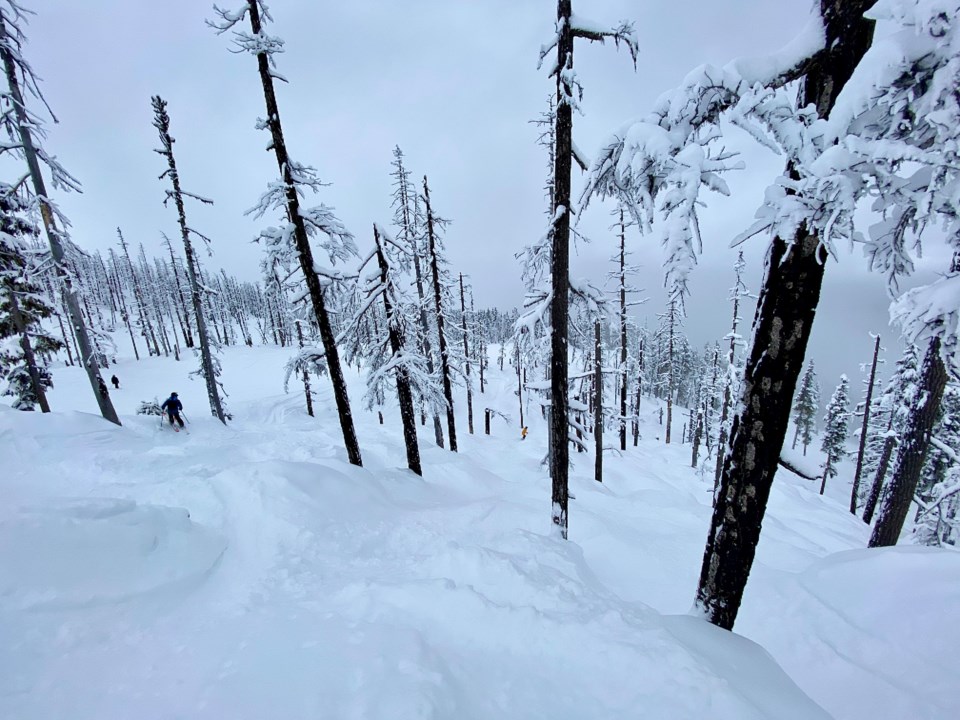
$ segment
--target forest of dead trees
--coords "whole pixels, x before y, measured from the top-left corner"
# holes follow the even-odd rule
[[[811,480],[821,493],[843,473],[852,488],[849,511],[874,524],[871,546],[895,544],[912,508],[919,542],[956,544],[960,498],[960,387],[955,364],[958,308],[939,306],[920,289],[902,294],[893,314],[900,319],[907,352],[887,359],[879,337],[864,339],[863,377],[824,379],[837,388],[826,403],[806,346],[835,243],[853,236],[851,204],[874,192],[888,198],[885,231],[870,240],[871,263],[894,280],[908,272],[903,238],[935,219],[957,223],[957,200],[948,193],[960,163],[940,161],[930,149],[952,147],[947,127],[895,115],[906,86],[922,100],[958,113],[956,97],[925,97],[941,86],[929,80],[956,61],[940,42],[926,46],[925,60],[870,91],[891,117],[868,124],[846,104],[846,125],[825,130],[845,83],[871,61],[874,20],[862,17],[870,2],[822,3],[823,42],[807,56],[760,71],[732,66],[692,75],[653,112],[591,162],[572,143],[574,109],[584,100],[572,63],[574,47],[610,40],[636,60],[640,48],[629,22],[604,31],[574,15],[570,0],[557,2],[556,34],[540,53],[557,87],[537,125],[546,157],[545,235],[517,252],[527,292],[521,309],[476,307],[467,267],[453,268],[445,253],[455,228],[436,205],[428,175],[413,171],[399,147],[385,160],[394,192],[382,204],[391,221],[351,233],[328,206],[308,204],[324,187],[316,171],[287,146],[274,82],[281,41],[265,32],[272,18],[259,0],[215,12],[210,27],[232,38],[239,72],[258,73],[268,120],[260,122],[279,170],[249,211],[267,225],[256,238],[263,251],[260,281],[241,280],[213,267],[218,244],[188,223],[188,203],[216,201],[182,189],[169,130],[179,115],[158,96],[151,99],[159,144],[157,197],[178,222],[179,240],[163,236],[163,255],[151,258],[142,243],[156,228],[119,228],[107,253],[80,249],[55,203],[57,193],[78,189],[78,182],[43,148],[46,106],[25,53],[26,8],[7,0],[0,7],[0,45],[7,81],[2,122],[8,140],[0,150],[18,169],[0,188],[1,370],[16,408],[50,410],[45,391],[56,381],[56,363],[84,366],[104,418],[120,423],[100,374],[116,361],[115,334],[128,336],[136,361],[160,355],[194,363],[206,386],[212,414],[225,423],[231,418],[220,376],[221,347],[271,345],[291,348],[284,382],[302,384],[305,412],[313,416],[317,384],[330,382],[348,460],[363,464],[343,371],[353,365],[367,375],[363,406],[383,423],[402,428],[408,467],[423,475],[418,444],[425,439],[456,453],[459,439],[507,417],[514,433],[535,413],[549,430],[544,469],[552,478],[551,516],[563,538],[567,536],[569,457],[592,453],[596,481],[603,481],[603,455],[639,446],[639,419],[655,413],[662,443],[689,446],[691,467],[714,488],[714,510],[697,600],[711,622],[731,629],[751,566],[773,474],[784,466]],[[764,277],[748,279],[742,255],[730,270],[730,324],[713,330],[714,340],[696,346],[684,331],[688,282],[700,243],[696,214],[700,188],[727,193],[722,175],[735,168],[729,153],[717,144],[723,115],[787,157],[780,197],[770,193],[750,235],[767,233],[770,244]],[[609,237],[610,270],[604,287],[571,283],[569,246],[578,229],[570,217],[604,198],[612,202]],[[633,282],[630,246],[651,233],[654,214],[665,224],[667,305],[650,308]],[[485,388],[491,368],[516,375],[516,407],[488,407]],[[911,148],[923,174],[888,161],[891,146]],[[906,12],[897,22],[945,34],[959,31]],[[570,190],[574,164],[589,171],[582,196]],[[957,255],[937,283],[959,282]],[[870,178],[851,190],[850,174]],[[797,196],[819,211],[803,214]]]

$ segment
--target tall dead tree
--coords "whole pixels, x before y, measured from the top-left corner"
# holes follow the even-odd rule
[[[423,196],[425,205],[427,225],[428,253],[433,284],[434,298],[434,305],[437,324],[439,353],[443,387],[447,407],[446,411],[450,450],[454,452],[458,451],[457,444],[450,363],[447,343],[445,333],[444,314],[442,298],[442,288],[440,282],[439,262],[435,224],[436,219],[432,210],[427,177],[423,176]]]
[[[463,274],[459,273],[459,278],[461,309],[461,330],[463,338],[463,343],[467,400],[468,428],[469,435],[474,433],[473,418],[473,402],[471,382],[471,364],[469,351],[468,334],[468,329],[463,278]]]
[[[550,450],[549,459],[552,484],[552,520],[565,540],[568,536],[569,410],[568,386],[569,376],[568,368],[569,300],[570,287],[569,264],[570,223],[573,210],[571,204],[571,176],[574,147],[572,135],[573,113],[582,91],[574,72],[573,52],[575,38],[604,42],[608,38],[625,43],[636,63],[637,44],[630,25],[625,23],[610,31],[599,31],[590,23],[573,23],[572,0],[557,0],[556,35],[540,52],[541,61],[556,48],[556,62],[550,74],[556,79],[555,139],[550,269],[552,292],[550,302]]]
[[[197,234],[201,239],[206,240],[189,227],[186,220],[183,196],[187,195],[207,204],[212,204],[211,200],[189,193],[185,193],[182,189],[172,147],[174,140],[169,133],[170,121],[166,108],[168,103],[158,96],[152,96],[152,105],[154,112],[154,126],[158,131],[162,148],[154,150],[167,160],[167,169],[160,175],[160,179],[169,178],[173,189],[166,191],[165,206],[172,198],[177,213],[183,244],[191,290],[192,302],[201,352],[201,364],[212,414],[225,425],[226,418],[218,386],[217,375],[210,348],[210,344],[202,304],[202,299],[197,274],[191,234]]]
[[[740,319],[740,299],[746,296],[746,287],[741,278],[746,265],[741,249],[734,267],[735,271],[735,284],[731,290],[731,299],[733,307],[731,330],[728,336],[730,341],[727,356],[727,365],[724,383],[714,483],[714,491],[719,486],[728,436],[728,418],[732,404],[733,394],[734,375],[736,371],[735,362],[737,345],[740,340],[738,330]]]
[[[266,119],[260,121],[261,126],[269,130],[272,139],[268,148],[274,152],[282,179],[282,193],[288,222],[293,226],[292,240],[319,330],[349,463],[362,466],[361,454],[357,439],[345,380],[334,333],[309,239],[305,215],[310,218],[312,226],[324,231],[323,222],[330,219],[318,217],[307,209],[301,207],[298,189],[319,187],[319,182],[305,176],[306,167],[291,160],[284,137],[274,86],[275,73],[271,70],[271,56],[282,49],[282,41],[265,33],[262,26],[261,9],[265,20],[271,19],[260,0],[248,0],[238,11],[230,12],[214,8],[220,21],[210,23],[219,34],[231,30],[248,16],[252,34],[240,31],[235,32],[235,41],[240,49],[255,55],[266,107]]]
[[[416,429],[416,418],[413,404],[409,372],[405,364],[397,363],[395,373],[395,381],[402,422],[408,468],[418,475],[423,476]],[[380,272],[380,282],[384,289],[382,293],[386,323],[388,330],[389,340],[394,359],[403,356],[405,339],[402,332],[402,323],[397,316],[401,308],[394,307],[388,287],[393,282],[378,227],[374,224],[374,233],[378,265]]]
[[[43,126],[42,119],[28,111],[22,94],[18,73],[25,78],[26,85],[41,102],[45,103],[39,91],[38,79],[20,52],[26,39],[21,28],[25,20],[26,11],[15,2],[8,2],[6,7],[0,7],[0,52],[9,89],[9,97],[12,113],[5,121],[11,124],[20,141],[19,147],[9,144],[4,150],[11,151],[26,163],[48,242],[55,272],[59,283],[70,324],[75,336],[79,355],[101,414],[105,419],[118,425],[122,424],[108,394],[99,389],[104,385],[92,344],[75,291],[64,248],[65,237],[59,228],[56,217],[58,212],[51,203],[40,165],[41,159],[34,141],[34,130]],[[80,184],[52,157],[43,151],[41,158],[50,171],[54,188],[78,189]]]
[[[601,324],[598,319],[594,325],[594,420],[595,458],[595,481],[602,482],[603,476],[603,429],[604,425],[603,404],[602,346]]]
[[[403,238],[411,248],[419,310],[418,314],[422,352],[425,359],[428,372],[432,375],[435,371],[427,308],[428,301],[425,294],[423,273],[420,258],[422,247],[416,228],[418,224],[419,198],[414,189],[410,187],[409,174],[403,163],[403,154],[398,146],[394,151],[394,161],[396,184],[394,203],[399,211],[399,220]],[[444,448],[444,438],[441,420],[437,412],[432,415],[435,441],[438,447]],[[411,195],[414,207],[410,207]]]
[[[865,454],[874,387],[880,347],[880,336],[876,335],[875,344],[864,404],[863,418],[860,435],[856,465],[852,488],[850,504],[850,512],[855,515],[857,511],[857,502]]]

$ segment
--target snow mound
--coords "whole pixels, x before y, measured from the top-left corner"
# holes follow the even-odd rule
[[[43,506],[24,507],[0,523],[0,604],[22,608],[61,608],[114,602],[183,582],[202,578],[215,567],[226,546],[221,536],[192,522],[185,509],[137,504],[133,501],[107,498],[46,500]]]

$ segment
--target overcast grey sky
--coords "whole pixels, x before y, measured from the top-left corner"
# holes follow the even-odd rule
[[[355,0],[348,2],[277,0],[269,4],[276,23],[267,30],[288,43],[277,68],[291,83],[277,86],[281,114],[292,157],[315,166],[330,185],[318,200],[335,206],[341,218],[365,245],[373,222],[389,223],[391,150],[399,143],[416,178],[428,173],[437,211],[453,221],[446,238],[451,262],[472,278],[478,306],[512,307],[522,301],[520,270],[513,253],[543,233],[545,159],[530,121],[543,111],[553,83],[536,65],[538,47],[551,36],[555,7],[553,0]],[[189,223],[215,240],[215,256],[205,262],[247,279],[257,279],[259,250],[250,242],[260,224],[243,215],[277,173],[274,156],[265,151],[268,137],[253,126],[265,111],[254,58],[229,52],[231,42],[203,25],[211,6],[198,0],[95,0],[88,2],[30,3],[39,15],[30,23],[28,55],[61,122],[51,130],[48,147],[84,184],[84,195],[56,197],[73,222],[73,239],[85,249],[104,249],[114,243],[118,224],[129,240],[157,253],[161,229],[175,237],[175,216],[162,206],[161,161],[151,120],[150,95],[160,93],[168,102],[184,189],[215,199],[215,207],[188,206]],[[575,142],[588,154],[625,121],[647,111],[660,93],[675,86],[694,66],[776,51],[804,24],[810,6],[806,0],[592,0],[575,0],[575,13],[597,21],[633,20],[641,47],[637,68],[612,46],[577,44],[576,69],[585,89],[584,114],[574,119]],[[696,345],[726,334],[730,312],[726,299],[735,255],[728,241],[748,224],[782,161],[742,140],[748,170],[728,177],[734,196],[712,198],[701,219],[706,248],[691,285],[687,329]],[[868,330],[893,337],[887,326],[887,301],[882,280],[867,273],[859,250],[830,262],[809,353],[818,363],[826,396],[844,371],[856,382],[857,366],[872,350]],[[571,274],[601,280],[614,249],[608,206],[596,203],[583,216],[581,228],[594,242],[578,248]],[[663,303],[660,247],[635,232],[628,238],[651,302],[639,312],[655,318]],[[748,286],[756,291],[761,281],[764,239],[756,238],[746,245]],[[898,351],[890,341],[890,366]]]

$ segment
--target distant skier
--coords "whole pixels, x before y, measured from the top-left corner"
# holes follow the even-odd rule
[[[99,391],[102,397],[105,399],[109,396],[108,388],[102,377],[97,377]]]
[[[120,382],[118,378],[115,374],[111,376],[111,381],[115,388],[115,389],[119,389],[120,383]]]
[[[528,433],[528,429],[527,427],[523,427],[521,433],[521,439],[524,440],[526,439]]]
[[[161,406],[161,410],[166,412],[171,426],[173,426],[175,419],[181,429],[184,427],[184,422],[179,413],[183,407],[176,392],[172,392],[169,398],[165,400]]]

